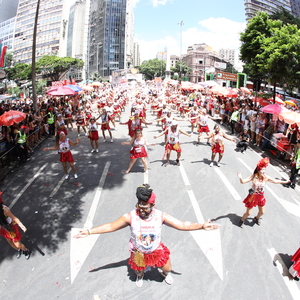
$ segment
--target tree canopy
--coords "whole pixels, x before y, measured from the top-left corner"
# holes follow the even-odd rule
[[[272,83],[275,88],[278,83],[280,85],[285,84],[291,88],[299,83],[298,75],[300,71],[300,65],[299,61],[300,55],[300,31],[296,24],[294,25],[270,18],[268,14],[263,12],[258,12],[249,22],[244,32],[240,36],[241,44],[240,58],[245,64],[245,69],[249,72],[248,75],[254,80],[260,80],[264,79]]]
[[[144,75],[146,80],[151,80],[155,78],[153,77],[163,77],[165,74],[166,66],[166,62],[162,60],[158,60],[156,57],[155,59],[144,61],[143,62],[139,67],[139,71]]]

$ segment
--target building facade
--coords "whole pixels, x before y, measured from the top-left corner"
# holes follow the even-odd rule
[[[139,44],[136,42],[134,43],[133,52],[133,64],[134,68],[136,66],[140,66],[141,63],[140,56]]]
[[[288,11],[292,13],[291,5],[291,1],[289,0],[244,0],[245,10],[246,19],[247,21],[253,17],[256,13],[256,12],[261,11],[271,14],[277,11],[282,7]]]
[[[0,0],[0,23],[2,23],[16,16],[19,0]]]
[[[68,21],[69,5],[68,1],[60,0],[53,0],[49,1],[41,1],[40,4],[38,20],[36,46],[36,60],[45,55],[57,55],[61,57],[66,56],[67,36],[67,25]],[[37,0],[20,0],[17,13],[15,26],[14,45],[14,58],[17,63],[31,63],[32,55],[32,51],[33,33],[35,21],[35,17],[37,6]]]
[[[128,0],[91,0],[90,4],[89,21],[89,72],[95,72],[100,73],[101,77],[108,78],[112,73],[114,71],[127,68],[132,65],[133,47],[133,12],[132,1]]]

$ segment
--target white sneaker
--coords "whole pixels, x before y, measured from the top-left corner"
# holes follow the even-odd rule
[[[76,174],[74,174],[74,178],[77,179],[78,177],[78,175]]]
[[[78,137],[80,137],[80,134],[78,134]]]
[[[103,142],[104,144],[106,141],[106,139],[104,139]]]
[[[69,175],[66,175],[65,178],[66,181],[69,177]]]
[[[113,143],[113,139],[111,139],[111,143]]]
[[[136,286],[138,287],[142,287],[143,283],[143,279],[144,275],[142,275],[142,277],[137,276],[136,282]]]
[[[96,151],[97,150],[92,149],[91,152],[92,153]]]
[[[210,165],[210,167],[213,167],[213,162],[211,162]]]
[[[88,133],[85,133],[85,136],[88,136]]]
[[[95,150],[97,154],[99,151],[98,149]]]
[[[220,163],[218,161],[217,166],[220,167]]]

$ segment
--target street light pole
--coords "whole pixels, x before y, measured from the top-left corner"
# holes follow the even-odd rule
[[[181,81],[182,71],[182,27],[184,24],[184,22],[182,21],[179,23],[177,24],[179,24],[181,29],[180,32],[180,68],[179,77],[179,81]]]

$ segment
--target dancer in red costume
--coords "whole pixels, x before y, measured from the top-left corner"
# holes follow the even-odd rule
[[[128,174],[138,158],[141,158],[144,168],[145,173],[149,172],[148,171],[148,166],[146,158],[148,157],[146,145],[150,146],[150,145],[154,146],[156,144],[148,144],[143,136],[142,131],[138,129],[139,130],[136,130],[135,136],[133,136],[130,142],[122,142],[123,145],[130,144],[132,147],[130,151],[131,156],[130,157],[131,160],[128,168],[126,172],[126,174]]]
[[[70,145],[73,146],[77,145],[80,141],[81,140],[77,139],[76,142],[72,142],[72,141],[68,139],[63,131],[61,131],[58,135],[58,139],[55,146],[54,147],[44,148],[43,151],[51,150],[55,150],[59,149],[60,156],[60,160],[63,166],[64,171],[66,175],[65,176],[66,181],[69,177],[67,163],[69,163],[69,164],[72,169],[74,173],[74,178],[78,178],[78,177],[74,163],[74,159],[72,154],[70,150]]]
[[[191,137],[191,134],[189,134],[182,130],[178,128],[178,122],[174,120],[173,119],[171,126],[166,129],[159,134],[160,135],[154,136],[155,139],[167,133],[167,143],[165,146],[165,154],[163,158],[163,160],[166,155],[166,161],[164,165],[165,167],[169,165],[169,163],[171,151],[176,151],[177,153],[176,163],[179,167],[180,165],[179,158],[180,160],[182,150],[180,145],[179,138],[179,134],[181,133],[187,136]]]
[[[17,258],[20,258],[21,254],[24,254],[26,259],[28,260],[29,259],[31,254],[30,250],[26,248],[24,244],[21,243],[21,239],[22,237],[21,235],[18,227],[19,227],[24,231],[22,232],[26,232],[27,229],[17,217],[13,215],[9,208],[6,206],[2,204],[0,204],[0,235],[4,237],[12,248],[18,251],[17,254]]]
[[[131,236],[129,245],[130,249],[130,253],[129,265],[134,270],[137,275],[136,285],[140,288],[143,284],[144,271],[149,267],[160,268],[160,272],[165,279],[165,283],[172,284],[173,280],[170,273],[172,269],[170,258],[170,251],[161,241],[161,236],[162,224],[166,224],[170,227],[183,231],[203,230],[212,230],[220,228],[220,224],[211,224],[209,220],[203,224],[194,223],[181,221],[155,208],[156,196],[148,184],[143,184],[137,188],[136,195],[138,202],[135,209],[113,222],[101,225],[91,229],[82,229],[74,238],[82,238],[92,234],[100,234],[112,232],[130,226],[131,230]]]
[[[252,186],[247,196],[243,202],[245,204],[246,210],[240,221],[239,226],[243,227],[245,219],[251,214],[253,207],[258,206],[258,213],[256,217],[254,217],[254,221],[257,225],[261,225],[261,217],[265,212],[265,208],[266,200],[264,194],[264,189],[267,183],[270,182],[277,184],[284,184],[290,182],[289,180],[281,181],[283,180],[277,180],[272,178],[265,174],[265,170],[269,163],[269,158],[262,158],[258,163],[252,175],[247,178],[243,179],[241,173],[238,173],[238,176],[242,184],[252,181]]]
[[[300,247],[292,257],[292,261],[293,263],[291,267],[289,269],[290,274],[292,275],[295,280],[299,281],[300,275]]]

